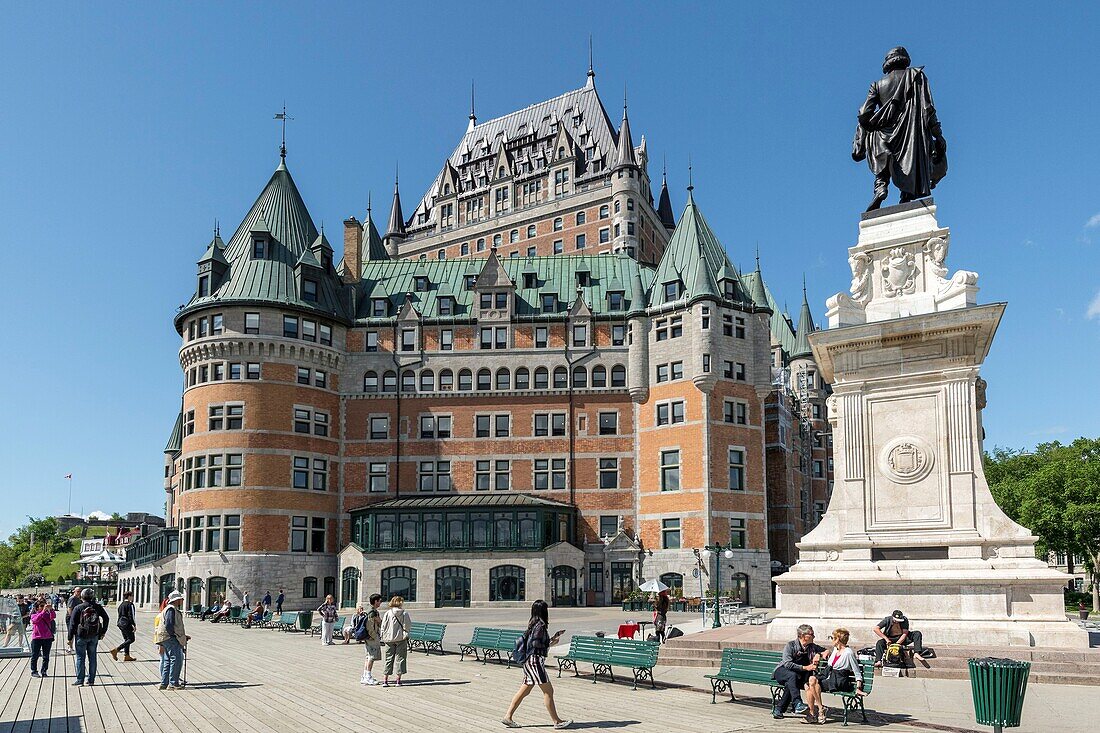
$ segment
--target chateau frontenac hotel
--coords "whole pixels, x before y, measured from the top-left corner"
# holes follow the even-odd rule
[[[518,605],[542,598],[558,606],[615,604],[645,580],[656,578],[692,597],[716,588],[756,606],[773,605],[772,575],[796,560],[795,544],[825,511],[832,484],[831,445],[823,385],[807,339],[814,326],[804,293],[798,323],[781,311],[760,270],[738,271],[690,185],[678,217],[665,181],[653,193],[645,138],[634,139],[625,105],[618,125],[611,122],[590,73],[584,87],[484,123],[471,116],[464,134],[421,199],[407,213],[396,183],[386,226],[380,231],[370,212],[344,221],[341,254],[317,228],[283,158],[228,242],[216,234],[198,261],[194,294],[175,316],[183,381],[182,408],[165,451],[168,528],[135,542],[119,575],[120,590],[136,590],[140,604],[153,604],[175,587],[187,594],[189,606],[227,596],[234,604],[285,589],[287,608],[315,606],[329,592],[346,608],[375,592],[402,595],[415,606]],[[701,558],[698,551],[715,543],[731,549]]]

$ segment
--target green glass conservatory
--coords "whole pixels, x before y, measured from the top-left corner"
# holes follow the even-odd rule
[[[394,499],[351,511],[351,541],[365,553],[430,552],[540,551],[559,542],[573,542],[576,523],[576,508],[566,504],[524,494],[465,494]]]

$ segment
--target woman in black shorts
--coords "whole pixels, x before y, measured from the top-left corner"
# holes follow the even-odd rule
[[[571,724],[572,720],[562,720],[557,713],[554,700],[554,692],[545,668],[545,662],[549,649],[557,643],[563,631],[559,631],[552,638],[548,634],[548,608],[546,602],[540,599],[532,603],[530,620],[524,635],[526,654],[522,667],[524,675],[522,685],[513,698],[506,715],[502,720],[504,726],[510,728],[521,727],[511,718],[523,700],[529,695],[535,685],[539,686],[544,696],[544,702],[556,729],[568,728]]]

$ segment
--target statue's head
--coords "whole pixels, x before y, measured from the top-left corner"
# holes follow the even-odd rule
[[[888,73],[894,70],[909,68],[911,61],[910,56],[904,47],[899,46],[892,49],[887,53],[883,63],[883,72]]]

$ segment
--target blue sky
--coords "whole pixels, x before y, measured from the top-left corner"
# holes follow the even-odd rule
[[[584,84],[589,32],[595,39],[597,86],[614,120],[627,85],[633,133],[647,136],[655,178],[666,156],[675,207],[683,207],[688,155],[693,159],[697,201],[736,262],[748,268],[757,242],[770,286],[797,313],[803,272],[818,320],[826,298],[849,284],[846,255],[871,192],[870,172],[848,158],[855,112],[887,49],[901,42],[928,73],[949,147],[950,173],[936,192],[940,223],[953,229],[949,266],[980,272],[980,300],[1010,303],[983,374],[988,381],[987,445],[1020,447],[1097,432],[1100,395],[1089,370],[1100,358],[1100,213],[1096,29],[1100,24],[1096,5],[1058,3],[830,4],[532,3],[448,4],[139,4],[9,5],[0,34],[0,239],[8,262],[0,300],[3,321],[0,444],[2,452],[0,537],[31,516],[66,510],[66,473],[74,473],[73,510],[162,510],[162,450],[178,408],[181,377],[171,316],[193,289],[195,267],[217,218],[232,231],[277,164],[278,127],[272,118],[285,99],[291,115],[288,162],[313,216],[339,238],[341,219],[362,213],[370,190],[384,221],[397,161],[408,206],[418,199],[466,127],[470,79],[476,80],[478,117],[489,119]]]

